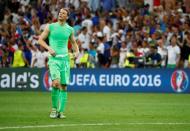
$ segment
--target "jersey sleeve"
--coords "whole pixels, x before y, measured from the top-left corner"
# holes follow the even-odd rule
[[[70,27],[70,36],[69,36],[70,38],[73,33],[74,35],[74,31],[73,27]]]
[[[71,28],[71,35],[73,33],[74,35],[74,30],[72,26]]]

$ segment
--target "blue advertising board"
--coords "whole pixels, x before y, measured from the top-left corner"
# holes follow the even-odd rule
[[[155,69],[72,69],[71,72],[71,77],[70,84],[68,87],[68,91],[78,91],[83,92],[81,91],[96,92],[144,92],[177,93],[190,93],[190,85],[189,81],[190,77],[190,70],[188,69],[157,69],[153,68]],[[43,82],[46,89],[50,89],[49,88],[50,79],[48,79],[48,74],[46,71],[45,73]]]

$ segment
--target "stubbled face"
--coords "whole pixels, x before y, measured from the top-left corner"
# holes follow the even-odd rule
[[[58,15],[58,20],[63,21],[67,20],[68,15],[66,10],[62,9],[61,9]]]

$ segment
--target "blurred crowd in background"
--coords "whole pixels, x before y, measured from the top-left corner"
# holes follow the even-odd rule
[[[144,68],[148,67],[163,68],[185,68],[190,67],[190,0],[5,0],[0,0],[0,67],[36,67],[41,68],[45,67],[48,59],[48,52],[37,43],[38,37],[44,29],[47,23],[56,22],[58,13],[60,8],[65,7],[70,8],[70,14],[67,22],[73,27],[75,36],[81,52],[77,58],[72,58],[72,51],[70,43],[69,44],[70,64],[72,68]]]

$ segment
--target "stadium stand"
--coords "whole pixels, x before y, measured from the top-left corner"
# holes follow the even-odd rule
[[[96,3],[92,0],[31,0],[9,0],[5,1],[0,1],[0,67],[14,67],[14,57],[19,45],[23,45],[23,51],[25,67],[37,67],[41,68],[46,66],[47,56],[47,52],[37,44],[38,36],[43,30],[47,23],[56,22],[58,10],[62,7],[69,7],[71,13],[68,20],[68,23],[73,26],[80,49],[80,54],[77,59],[72,61],[72,68],[94,68],[98,67],[103,68],[129,68],[152,67],[189,67],[190,49],[190,27],[189,4],[185,4],[188,0],[162,0],[156,0],[152,3],[148,3],[147,0],[143,1],[144,0],[96,0]],[[175,40],[170,39],[176,36]]]

